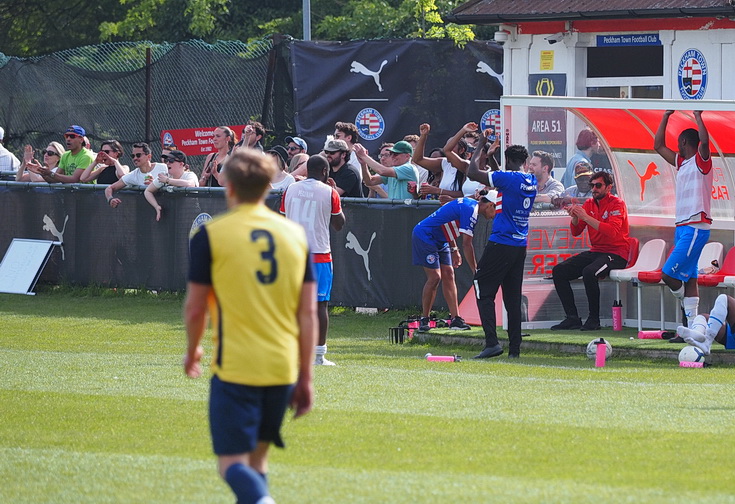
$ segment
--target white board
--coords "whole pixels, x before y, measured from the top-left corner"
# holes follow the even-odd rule
[[[60,242],[41,240],[22,239],[14,238],[11,243],[0,265],[0,292],[5,293],[28,294],[33,295],[32,290],[40,275],[42,270],[49,258],[54,245],[61,245]]]

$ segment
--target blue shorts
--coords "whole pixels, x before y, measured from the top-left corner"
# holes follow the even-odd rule
[[[664,265],[662,271],[669,276],[685,282],[690,279],[698,277],[698,264],[701,253],[710,236],[710,231],[689,226],[677,226],[675,232],[675,242],[674,249]]]
[[[735,336],[733,333],[733,329],[729,324],[725,324],[726,328],[726,337],[725,348],[728,349],[735,349]]]
[[[333,280],[333,269],[332,262],[328,262],[324,263],[313,263],[317,284],[317,302],[329,301],[331,296],[331,291]]]
[[[215,455],[233,455],[252,452],[259,441],[270,442],[279,447],[285,447],[279,431],[292,393],[293,385],[255,387],[221,381],[215,374],[211,380],[209,415],[213,449]]]
[[[445,243],[440,249],[434,244],[428,243],[413,235],[412,240],[413,264],[431,269],[438,269],[440,264],[451,265],[451,254],[449,244]]]

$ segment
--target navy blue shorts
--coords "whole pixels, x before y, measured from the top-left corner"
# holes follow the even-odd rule
[[[452,264],[450,247],[447,242],[440,248],[433,244],[428,243],[413,235],[412,240],[412,252],[413,264],[421,267],[432,269],[439,269],[441,264],[448,265]]]
[[[270,442],[281,448],[285,447],[280,434],[280,428],[293,391],[293,385],[258,387],[222,382],[215,374],[211,380],[209,415],[213,450],[216,455],[233,455],[252,452],[259,441]]]

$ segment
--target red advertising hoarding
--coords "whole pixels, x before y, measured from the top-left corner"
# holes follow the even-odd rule
[[[188,156],[197,156],[206,155],[214,151],[213,138],[216,127],[207,127],[205,128],[198,128],[167,130],[161,130],[161,142],[164,147],[175,145]],[[235,133],[239,140],[246,125],[236,125],[234,126],[229,126]]]

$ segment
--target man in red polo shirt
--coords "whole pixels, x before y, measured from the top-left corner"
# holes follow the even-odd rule
[[[581,205],[573,204],[566,209],[571,217],[571,231],[574,236],[580,236],[587,227],[591,246],[590,250],[571,257],[554,267],[552,274],[556,290],[564,309],[566,318],[560,323],[550,328],[554,330],[577,330],[587,331],[600,329],[600,293],[598,279],[607,276],[611,270],[625,268],[629,254],[629,227],[627,209],[624,201],[611,193],[613,185],[612,177],[606,172],[596,172],[591,177],[590,181],[592,196]],[[589,317],[583,325],[578,314],[570,281],[578,278],[583,277],[589,308]]]

